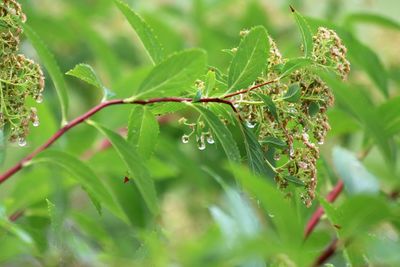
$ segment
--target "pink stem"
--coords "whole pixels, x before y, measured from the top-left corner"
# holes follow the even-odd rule
[[[320,205],[316,211],[315,211],[310,219],[307,224],[305,231],[305,238],[307,238],[312,232],[320,220],[325,211],[323,209]],[[338,196],[339,196],[343,189],[344,185],[342,180],[339,180],[338,182],[329,194],[327,195],[326,200],[329,202],[334,202]]]

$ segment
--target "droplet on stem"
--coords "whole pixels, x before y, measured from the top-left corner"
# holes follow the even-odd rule
[[[35,119],[33,123],[34,128],[35,127],[37,127],[41,124],[40,123],[38,119]]]
[[[203,136],[202,134],[198,142],[198,149],[201,150],[205,150],[206,146],[204,138],[204,134]]]
[[[185,135],[182,136],[182,143],[187,144],[189,141],[189,136],[185,134]]]
[[[22,147],[26,146],[27,143],[25,139],[21,137],[18,139],[18,144],[21,148]]]
[[[37,99],[35,99],[37,103],[42,103],[43,101],[43,96],[44,95],[40,94],[35,98]]]
[[[254,122],[246,121],[246,126],[249,128],[254,128],[256,125],[256,123]]]
[[[216,143],[215,142],[215,141],[212,135],[208,135],[207,139],[207,143],[212,144]]]

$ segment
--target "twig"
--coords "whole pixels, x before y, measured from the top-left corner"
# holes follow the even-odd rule
[[[336,252],[337,247],[338,243],[338,239],[336,238],[334,239],[333,239],[329,245],[317,259],[313,264],[312,266],[315,267],[317,267],[321,265]]]
[[[322,216],[324,213],[322,206],[319,206],[318,208],[313,214],[307,224],[304,235],[306,239],[312,232],[320,220]],[[343,190],[344,184],[342,180],[339,180],[338,182],[329,194],[327,195],[326,200],[329,202],[334,202]]]
[[[129,104],[146,105],[158,103],[169,102],[177,102],[182,103],[186,102],[188,103],[193,102],[193,98],[166,97],[164,98],[154,98],[146,100],[128,100],[120,99],[105,101],[91,109],[84,114],[71,121],[61,128],[42,145],[36,149],[31,153],[22,159],[4,173],[0,175],[0,184],[6,181],[12,176],[19,171],[26,165],[36,156],[43,151],[49,147],[69,130],[74,127],[88,119],[95,114],[101,110],[107,107],[114,105]],[[229,105],[235,113],[239,113],[231,101],[226,99],[238,95],[243,94],[271,83],[276,82],[276,80],[271,80],[254,86],[247,89],[232,93],[220,98],[203,98],[195,102],[206,103],[220,103]]]

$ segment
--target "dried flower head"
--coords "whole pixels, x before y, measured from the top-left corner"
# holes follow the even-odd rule
[[[260,88],[237,97],[235,103],[241,115],[246,121],[246,125],[251,128],[256,128],[258,139],[265,152],[274,154],[276,175],[275,179],[279,187],[284,190],[288,187],[289,183],[294,183],[304,188],[301,198],[308,207],[315,196],[315,191],[317,183],[317,171],[316,164],[319,157],[319,145],[323,145],[327,132],[330,128],[326,112],[329,107],[333,105],[334,97],[329,87],[313,72],[306,68],[302,68],[293,72],[288,78],[279,80],[275,83]],[[332,68],[345,80],[350,70],[350,65],[346,58],[346,49],[335,32],[324,28],[319,28],[317,34],[313,37],[314,42],[312,58],[315,63]],[[263,79],[270,80],[277,79],[281,75],[280,68],[287,60],[283,59],[274,41],[270,39],[270,49],[267,76]],[[265,101],[261,101],[260,94],[271,99],[271,105],[265,105]]]
[[[0,65],[0,130],[6,125],[10,126],[10,141],[13,142],[17,141],[22,146],[26,144],[25,139],[28,133],[30,122],[35,126],[39,126],[39,121],[36,108],[26,106],[26,101],[28,97],[35,99],[38,103],[42,102],[42,93],[44,89],[44,75],[39,65],[28,59],[23,55],[17,53],[19,47],[20,37],[22,32],[21,23],[26,22],[26,16],[22,11],[19,3],[14,0],[3,0],[0,4]]]

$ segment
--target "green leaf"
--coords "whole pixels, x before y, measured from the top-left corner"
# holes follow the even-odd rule
[[[55,87],[60,104],[62,119],[62,125],[66,124],[67,122],[68,99],[66,82],[65,81],[62,73],[54,57],[40,38],[33,30],[31,27],[22,23],[25,34],[29,39],[36,51],[47,70],[50,76]]]
[[[380,106],[379,106],[377,111],[378,113],[378,117],[382,120],[382,124],[386,127],[385,128],[382,132],[386,138],[390,137],[400,132],[400,114],[399,110],[400,102],[400,96],[391,99],[387,101]]]
[[[146,107],[138,106],[132,109],[129,121],[128,130],[128,134],[127,139],[129,143],[133,145],[133,146],[140,156],[144,159],[149,159],[154,150],[159,132],[159,125],[157,119]]]
[[[140,156],[137,152],[134,146],[125,140],[121,136],[114,132],[92,121],[88,121],[88,123],[96,128],[109,139],[109,140],[128,169],[129,170],[130,176],[135,183],[139,190],[150,211],[155,215],[158,214],[159,210],[157,196],[155,186],[153,181],[150,177],[147,169],[143,162],[142,158]]]
[[[82,161],[71,155],[63,152],[57,151],[52,151],[48,150],[40,153],[32,162],[31,164],[43,163],[47,163],[51,164],[56,165],[64,169],[71,174],[74,179],[90,194],[90,198],[94,198],[96,202],[94,204],[97,209],[97,202],[105,204],[109,209],[111,211],[122,218],[123,218],[122,211],[100,179],[96,175],[93,170],[83,163]]]
[[[267,95],[261,94],[257,94],[257,95],[265,104],[268,108],[270,112],[277,121],[279,120],[276,106],[271,97]]]
[[[86,64],[78,64],[72,69],[66,73],[66,74],[77,78],[89,84],[94,86],[99,89],[103,91],[103,101],[107,100],[108,99],[113,95],[103,84],[92,67],[90,65]]]
[[[34,242],[33,238],[29,235],[29,233],[24,230],[14,223],[9,220],[5,213],[4,207],[0,205],[0,229],[5,230],[15,236],[30,247],[33,248],[34,246]],[[2,233],[2,238],[4,238],[4,233]]]
[[[316,102],[311,102],[308,108],[308,112],[310,116],[315,116],[318,112],[319,114],[320,109],[320,105]]]
[[[291,248],[295,250],[300,248],[303,243],[303,230],[302,226],[297,219],[297,216],[294,208],[290,205],[290,201],[284,198],[283,194],[278,190],[274,184],[266,182],[265,179],[260,178],[253,175],[248,171],[241,167],[233,166],[232,170],[235,175],[244,189],[249,192],[251,196],[260,201],[261,205],[265,208],[268,213],[270,220],[276,228],[279,235],[283,243],[289,242],[291,244]]]
[[[282,149],[287,148],[287,143],[275,137],[269,136],[267,137],[260,142],[263,144],[269,144],[277,148]]]
[[[179,95],[186,91],[188,91],[193,84],[195,80],[201,76],[206,68],[206,54],[203,50],[195,49],[191,49],[174,54],[158,65],[154,67],[139,87],[137,94],[134,98],[142,98],[170,96]]]
[[[372,194],[378,194],[380,190],[378,179],[366,169],[358,159],[351,152],[339,147],[335,147],[333,151],[333,162],[336,169],[339,175],[343,180],[345,184],[347,191],[353,194],[367,193]]]
[[[304,52],[306,58],[310,58],[312,54],[313,44],[312,34],[310,26],[304,17],[292,7],[290,7],[292,12],[294,15],[296,22],[301,33],[302,38],[303,42]]]
[[[149,25],[135,12],[125,3],[119,0],[114,0],[114,2],[126,18],[132,27],[136,32],[144,46],[148,54],[154,65],[160,63],[164,58],[164,52],[162,47]]]
[[[308,58],[295,58],[287,61],[284,65],[281,71],[280,78],[281,79],[286,77],[295,71],[306,67],[311,66],[314,64],[314,61]]]
[[[69,70],[66,74],[77,78],[82,80],[87,83],[94,86],[99,89],[103,89],[103,85],[101,81],[98,77],[94,70],[90,65],[86,64],[77,64],[73,69]]]
[[[246,88],[252,84],[260,76],[262,72],[266,70],[269,52],[268,34],[265,28],[261,26],[258,26],[251,29],[241,42],[229,68],[228,81],[228,89],[226,93],[235,91]]]
[[[206,86],[204,95],[207,96],[212,92],[216,85],[216,74],[214,70],[210,70],[207,72],[206,79]]]
[[[212,130],[213,134],[214,134],[221,144],[229,160],[234,163],[240,163],[240,153],[236,143],[231,133],[227,128],[214,113],[203,107],[199,105],[191,105],[200,113],[201,113],[204,118]]]
[[[297,186],[305,186],[304,182],[299,179],[298,178],[294,176],[288,175],[289,176],[285,176],[284,179],[291,183],[292,183]]]
[[[360,23],[364,23],[373,24],[384,27],[397,30],[400,30],[400,23],[389,18],[385,16],[382,16],[378,14],[364,13],[352,13],[354,14],[349,14],[345,19],[344,25],[351,27],[355,24]]]
[[[243,134],[244,138],[244,142],[248,160],[247,160],[251,170],[256,174],[270,179],[273,181],[275,174],[273,170],[267,165],[263,150],[258,141],[255,135],[252,130],[247,127],[243,124],[241,124],[241,130]]]
[[[286,101],[291,103],[295,103],[299,101],[301,96],[301,91],[300,87],[298,83],[295,83],[290,85],[286,93],[283,97],[282,99]]]

